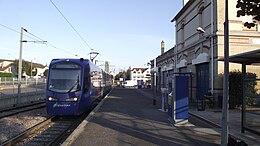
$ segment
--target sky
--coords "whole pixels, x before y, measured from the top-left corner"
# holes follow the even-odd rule
[[[23,40],[27,40],[27,43],[22,43],[22,59],[45,65],[48,65],[53,58],[90,58],[90,52],[98,52],[99,54],[96,58],[98,66],[102,67],[105,60],[109,62],[111,70],[119,70],[137,67],[148,67],[146,63],[160,55],[160,44],[163,39],[165,43],[165,50],[167,51],[175,45],[175,24],[171,22],[172,18],[177,14],[182,7],[182,0],[21,0],[0,0],[0,59],[11,59],[9,60],[19,59],[20,46],[21,26],[28,31],[23,33]],[[42,41],[47,41],[47,43],[42,43]]]

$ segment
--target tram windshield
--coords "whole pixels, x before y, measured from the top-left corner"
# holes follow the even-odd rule
[[[80,65],[73,63],[64,62],[60,63],[57,63],[50,67],[49,78],[48,87],[47,85],[48,90],[56,92],[65,93],[74,92],[79,90],[81,86],[81,66],[78,66]]]

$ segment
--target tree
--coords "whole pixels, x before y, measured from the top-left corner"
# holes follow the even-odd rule
[[[260,21],[260,1],[258,0],[237,0],[237,3],[236,8],[240,8],[239,9],[237,12],[237,17],[244,16],[253,16],[253,18],[255,21],[251,22],[247,22],[243,25],[246,27],[250,29],[250,28],[255,26],[256,21],[259,21]]]
[[[46,69],[43,74],[44,74],[45,77],[49,76],[48,75],[48,69]]]
[[[131,68],[130,66],[127,70],[126,75],[126,79],[129,80],[131,79]]]
[[[256,78],[257,77],[255,73],[246,72],[246,78],[250,79],[254,79],[254,80],[245,82],[244,85],[244,90],[242,88],[242,72],[238,70],[234,70],[234,71],[229,72],[229,108],[232,109],[236,108],[237,107],[241,107],[242,105],[242,95],[243,97],[242,91],[244,91],[244,96],[245,95],[254,95],[257,93],[256,90],[257,83],[258,82],[254,81]],[[246,105],[249,106],[254,105],[255,103],[255,99],[251,96],[246,96]],[[222,81],[223,79],[223,74],[220,74],[220,77]],[[222,103],[221,100],[220,102]]]
[[[119,78],[124,78],[126,80],[130,80],[131,78],[131,68],[130,66],[126,72],[125,70],[120,72],[115,76],[115,80],[119,80]]]
[[[31,73],[31,69],[30,62],[23,60],[22,61],[22,74],[24,72],[27,74],[25,75],[30,75]],[[14,62],[14,66],[17,72],[17,74],[18,76],[18,72],[19,60],[15,60]]]

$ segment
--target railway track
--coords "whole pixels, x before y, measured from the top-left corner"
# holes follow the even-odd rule
[[[2,144],[3,146],[24,145],[29,145],[27,146],[36,145],[42,145],[40,146],[47,145],[59,145],[63,138],[68,136],[77,126],[81,121],[82,121],[80,117],[76,118],[66,118],[52,117],[34,126],[20,134],[15,137],[10,139],[3,143]]]
[[[13,145],[21,146],[19,145],[33,146],[37,145],[38,146],[45,146],[60,145],[63,141],[67,140],[66,139],[85,118],[97,104],[96,102],[90,109],[89,111],[85,113],[80,116],[68,117],[51,117],[34,126],[30,128],[18,135],[6,141],[1,144],[0,145],[7,146],[15,146]]]
[[[41,101],[41,102],[34,103],[26,105],[14,107],[13,108],[9,108],[1,110],[0,111],[0,119],[3,118],[10,116],[11,116],[21,113],[30,111],[42,108],[45,108],[46,106],[45,101]]]

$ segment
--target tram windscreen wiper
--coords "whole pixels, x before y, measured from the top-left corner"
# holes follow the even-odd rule
[[[78,89],[79,83],[79,76],[76,81],[68,91],[67,93],[71,92],[72,90],[73,89],[77,86]]]

